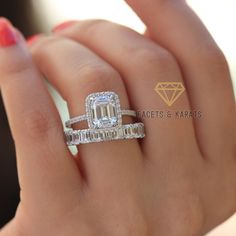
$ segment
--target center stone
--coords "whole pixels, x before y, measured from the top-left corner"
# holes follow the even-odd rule
[[[105,94],[101,95],[100,95],[94,98],[90,104],[91,112],[91,121],[95,129],[96,128],[107,128],[116,126],[118,123],[117,110],[116,106],[116,102],[113,96],[109,95],[103,95]]]

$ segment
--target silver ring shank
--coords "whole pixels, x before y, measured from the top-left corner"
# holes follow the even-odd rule
[[[87,116],[85,115],[80,115],[82,116],[75,117],[65,122],[66,129],[67,128],[71,128],[73,124],[79,123],[80,122],[85,121],[87,120]],[[135,111],[131,110],[121,110],[121,115],[124,116],[129,116],[136,117],[137,115]]]
[[[145,138],[144,124],[142,123],[135,123],[133,124],[127,124],[117,127],[108,128],[102,129],[91,129],[75,130],[65,131],[66,141],[68,146],[83,144],[88,143],[94,143],[107,141],[125,139]]]

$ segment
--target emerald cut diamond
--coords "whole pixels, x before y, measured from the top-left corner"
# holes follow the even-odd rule
[[[88,96],[86,100],[86,111],[88,119],[88,124],[90,128],[100,129],[101,128],[109,128],[117,126],[121,124],[122,123],[121,119],[121,115],[120,104],[118,96],[113,92],[103,92],[101,93],[96,93]]]

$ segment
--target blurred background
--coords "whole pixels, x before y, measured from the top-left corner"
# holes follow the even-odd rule
[[[65,0],[1,0],[0,7],[0,15],[9,18],[15,26],[19,28],[24,34],[27,37],[40,32],[50,33],[51,28],[57,24],[67,20],[75,19],[102,18],[114,21],[128,26],[140,32],[144,32],[145,27],[142,23],[126,4],[121,0]],[[236,92],[236,32],[235,28],[236,18],[236,0],[188,0],[189,4],[197,13],[206,25],[225,54],[229,63],[234,83],[234,89]],[[0,97],[0,228],[13,217],[19,200],[19,190],[16,167],[14,145],[11,136],[2,102]],[[236,236],[236,215],[212,232],[207,236]],[[63,102],[55,94],[55,100],[62,116],[66,116],[66,109]]]

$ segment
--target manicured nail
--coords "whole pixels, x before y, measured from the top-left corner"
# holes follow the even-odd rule
[[[56,26],[52,29],[52,32],[58,32],[63,30],[73,25],[79,21],[72,20],[70,21],[64,22]]]
[[[17,32],[13,27],[10,22],[6,19],[1,17],[0,20],[0,46],[3,47],[7,47],[16,44],[18,41],[18,36]]]
[[[34,43],[40,38],[41,34],[35,34],[37,35],[33,35],[27,38],[27,43],[28,45],[32,45]]]

